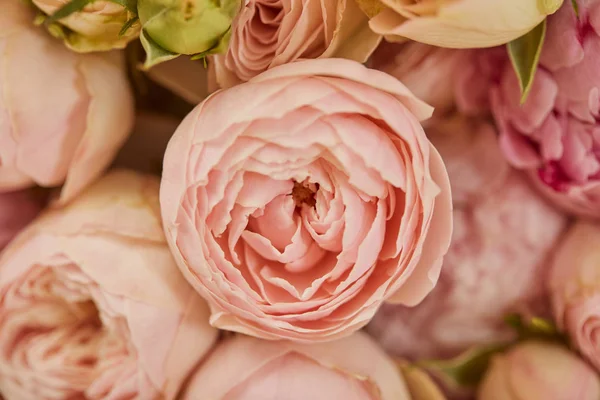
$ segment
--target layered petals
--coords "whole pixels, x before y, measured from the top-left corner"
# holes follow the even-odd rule
[[[158,212],[158,180],[123,171],[112,173],[93,186],[66,208],[48,211],[36,220],[5,249],[0,261],[0,392],[7,398],[18,400],[51,400],[80,398],[95,399],[174,399],[191,370],[209,349],[216,338],[216,331],[208,325],[208,307],[180,275],[165,242]]]
[[[217,83],[222,87],[230,87],[249,80],[265,70],[301,59],[340,57],[365,62],[381,40],[381,36],[372,32],[368,26],[368,20],[354,0],[249,0],[233,23],[230,43],[226,53],[213,57]]]
[[[577,0],[579,16],[575,15],[574,6],[567,1],[557,13],[548,18],[548,30],[540,61],[540,65],[525,103],[521,105],[521,93],[518,81],[506,53],[495,49],[481,52],[476,57],[477,62],[461,78],[464,95],[462,103],[468,109],[475,110],[478,104],[490,107],[500,131],[500,142],[506,157],[514,167],[528,171],[534,184],[548,199],[569,213],[590,218],[600,218],[600,129],[597,121],[600,114],[600,73],[597,68],[600,49],[600,0],[585,1]],[[493,68],[479,68],[482,64]]]
[[[186,117],[173,137],[166,152],[161,187],[162,214],[168,240],[179,266],[190,283],[210,302],[212,325],[269,339],[283,338],[301,341],[324,341],[347,335],[365,325],[385,299],[413,306],[421,301],[435,285],[451,233],[451,201],[448,179],[441,159],[426,137],[418,121],[432,112],[393,77],[343,59],[323,59],[293,63],[269,70],[246,83],[211,96]]]

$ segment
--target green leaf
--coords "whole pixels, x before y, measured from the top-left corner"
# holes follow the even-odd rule
[[[519,314],[513,314],[505,317],[505,322],[515,330],[518,336],[518,341],[533,340],[546,340],[558,342],[565,344],[567,343],[567,339],[557,328],[551,321],[538,317],[534,317],[526,321]]]
[[[73,0],[66,4],[49,17],[46,21],[47,24],[51,24],[69,16],[74,13],[80,11],[86,6],[96,0]]]
[[[107,0],[111,2],[122,6],[131,12],[137,15],[137,0]]]
[[[537,26],[531,31],[523,36],[507,44],[508,52],[520,85],[522,95],[521,100],[521,105],[525,102],[533,84],[539,61],[545,37],[547,24],[545,20]]]
[[[471,349],[453,359],[448,360],[426,361],[418,364],[445,382],[449,387],[470,388],[474,388],[479,384],[483,377],[493,356],[498,353],[505,351],[511,344],[496,344],[477,347]]]
[[[146,60],[143,66],[144,69],[148,69],[162,62],[168,61],[178,57],[180,55],[168,51],[161,47],[148,36],[146,32],[143,29],[140,35],[140,40],[144,49],[146,53]]]
[[[132,27],[132,25],[136,23],[139,19],[137,16],[130,19],[124,24],[119,33],[118,36],[121,37]]]
[[[571,0],[572,5],[575,12],[576,17],[579,18],[579,9],[578,5],[577,0]]]

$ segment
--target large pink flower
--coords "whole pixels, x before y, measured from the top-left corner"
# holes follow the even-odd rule
[[[288,64],[269,71],[244,84],[216,93],[188,115],[173,137],[166,152],[161,190],[161,208],[168,240],[184,275],[211,304],[213,326],[273,339],[284,338],[305,341],[329,340],[349,334],[367,323],[385,299],[409,305],[418,304],[435,285],[451,234],[451,203],[448,179],[441,158],[427,139],[418,121],[432,112],[393,77],[344,59],[321,59]]]
[[[29,190],[23,190],[14,192],[0,193],[0,251],[9,243],[12,238],[30,222],[34,219],[41,210],[44,202],[43,196],[38,195]]]
[[[410,358],[451,357],[476,344],[491,343],[509,338],[511,331],[503,320],[509,313],[546,311],[543,296],[543,281],[549,255],[566,224],[566,218],[543,201],[529,185],[525,176],[511,168],[503,161],[493,128],[486,122],[460,118],[427,130],[432,141],[446,162],[453,189],[454,211],[454,233],[438,284],[431,294],[417,307],[409,308],[399,305],[384,305],[368,328],[391,353]]]
[[[66,208],[49,211],[34,222],[6,248],[0,260],[0,392],[10,400],[62,400],[83,398],[92,400],[174,399],[184,380],[213,343],[217,332],[208,325],[208,309],[205,303],[181,276],[165,242],[159,216],[158,179],[118,171],[109,175],[90,188]]]
[[[600,117],[600,71],[597,67],[600,62],[600,0],[578,0],[579,16],[577,17],[570,1],[565,1],[561,9],[548,19],[548,31],[541,58],[541,63],[527,101],[521,106],[519,84],[505,52],[502,60],[497,58],[497,48],[490,52],[483,51],[479,58],[492,57],[495,61],[493,70],[478,70],[478,77],[467,82],[473,93],[481,93],[482,76],[488,78],[491,107],[500,129],[500,142],[506,157],[515,167],[530,171],[534,182],[551,200],[568,211],[583,216],[600,217],[600,129],[598,121]]]
[[[220,343],[192,378],[182,400],[218,399],[227,400],[410,400],[443,400],[442,396],[428,378],[418,377],[412,370],[406,383],[395,364],[373,340],[363,333],[356,333],[350,337],[324,344],[300,344],[287,341],[263,341],[245,336],[237,336]]]
[[[129,133],[133,123],[133,101],[120,53],[82,55],[71,52],[44,30],[33,23],[35,15],[29,6],[19,1],[3,1],[0,19],[0,192],[36,185],[49,187],[63,185],[62,200],[69,200],[102,174]]]

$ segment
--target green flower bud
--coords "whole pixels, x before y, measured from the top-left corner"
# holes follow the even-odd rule
[[[77,1],[76,11],[56,20],[51,29],[51,33],[62,38],[69,48],[79,52],[100,51],[123,48],[132,40],[139,36],[140,26],[139,22],[135,22],[135,14],[123,6],[108,0],[100,0],[98,1]],[[52,15],[74,0],[32,0],[33,4],[47,15]],[[127,29],[122,28],[128,23]]]
[[[237,14],[241,6],[241,0],[138,0],[138,14],[144,30],[148,37],[160,47],[171,53],[191,55],[213,53],[224,50],[229,39],[232,20]]]

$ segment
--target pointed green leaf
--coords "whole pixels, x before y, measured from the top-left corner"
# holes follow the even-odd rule
[[[505,351],[509,346],[509,344],[497,344],[491,345],[476,347],[467,351],[453,359],[447,360],[426,361],[418,364],[432,373],[446,383],[449,387],[470,388],[476,387],[482,379],[493,356],[498,353]]]
[[[143,66],[144,69],[148,69],[162,62],[168,61],[178,57],[180,55],[168,51],[161,47],[152,40],[143,29],[140,35],[140,40],[144,49],[146,53],[146,60]]]
[[[547,26],[546,19],[542,23],[537,26],[531,31],[523,36],[511,42],[507,45],[509,55],[520,85],[522,94],[521,101],[521,105],[525,102],[533,83],[536,71],[538,66]]]
[[[47,24],[51,24],[69,16],[74,13],[80,11],[86,6],[95,0],[73,0],[66,4],[49,17],[46,21]]]
[[[576,17],[579,17],[579,9],[578,5],[577,0],[571,0],[572,5],[575,12]]]
[[[119,33],[118,36],[121,37],[132,27],[132,25],[136,23],[139,19],[137,16],[135,17],[130,19],[124,24]]]

